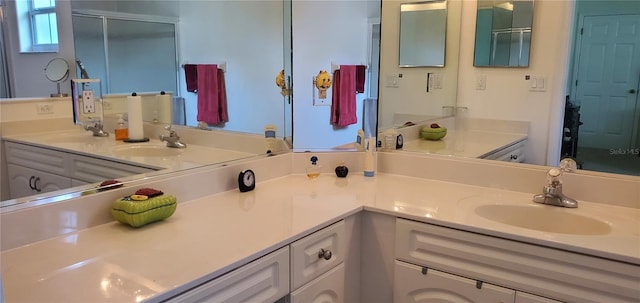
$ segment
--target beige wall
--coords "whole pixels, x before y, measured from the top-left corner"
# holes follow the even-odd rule
[[[530,66],[526,68],[477,68],[473,66],[476,12],[476,1],[463,0],[462,31],[460,47],[460,61],[458,83],[458,106],[469,106],[469,116],[481,118],[530,121],[531,124],[527,149],[527,162],[542,165],[556,165],[559,158],[559,152],[562,123],[562,109],[566,92],[565,86],[567,75],[573,8],[573,1],[536,0],[534,4],[534,13]],[[529,92],[529,82],[525,80],[525,75],[540,75],[546,77],[547,90],[543,92]],[[476,77],[481,74],[486,75],[486,90],[475,90]]]

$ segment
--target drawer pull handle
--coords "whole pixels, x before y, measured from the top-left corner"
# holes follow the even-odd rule
[[[40,188],[38,188],[38,183],[40,180],[39,176],[38,178],[37,176],[34,182],[34,188],[32,188],[38,192],[40,192],[43,190]]]
[[[318,252],[318,257],[319,259],[322,258],[326,260],[330,260],[332,256],[332,252],[330,250],[320,249],[319,254]]]
[[[31,190],[35,190],[35,188],[33,184],[33,182],[35,178],[35,176],[31,176],[29,180],[29,186]]]

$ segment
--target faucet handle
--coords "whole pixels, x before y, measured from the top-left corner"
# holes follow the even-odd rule
[[[577,164],[575,160],[571,158],[565,158],[561,160],[559,166],[561,171],[562,170],[564,172],[575,172],[577,169]]]
[[[172,126],[173,125],[169,124],[165,126],[164,125],[164,129],[170,132],[172,131]]]

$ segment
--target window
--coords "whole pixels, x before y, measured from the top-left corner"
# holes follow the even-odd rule
[[[58,50],[58,33],[55,0],[24,0],[20,1],[16,1],[16,7],[18,15],[18,23],[20,34],[20,38],[21,52],[49,52]]]

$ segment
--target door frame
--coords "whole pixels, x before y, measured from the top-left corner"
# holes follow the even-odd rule
[[[584,17],[601,16],[640,15],[637,13],[619,13],[613,12],[609,13],[605,12],[599,13],[580,13],[578,16],[578,24],[574,31],[575,45],[572,58],[571,57],[572,75],[571,82],[569,85],[569,92],[570,100],[575,100],[575,98],[577,87],[576,83],[578,76],[582,38],[582,34],[578,34],[578,31],[584,27]],[[640,93],[636,93],[635,112],[633,120],[633,126],[631,137],[631,147],[638,146],[640,143],[640,129]],[[637,86],[636,91],[640,91],[640,78]]]

